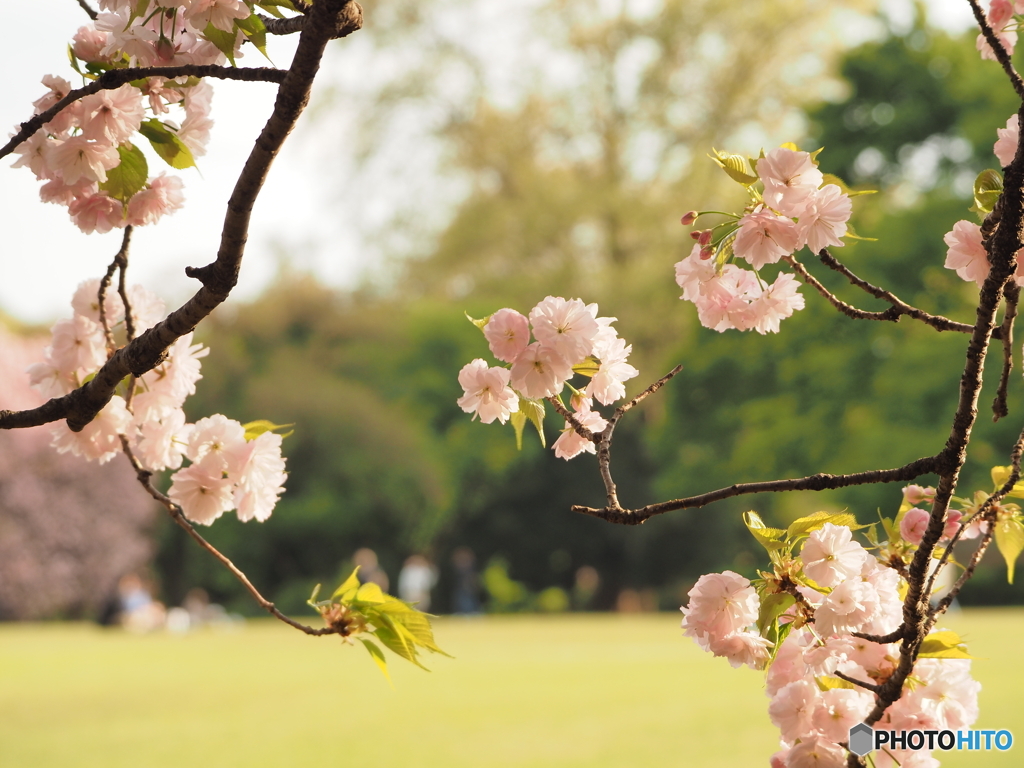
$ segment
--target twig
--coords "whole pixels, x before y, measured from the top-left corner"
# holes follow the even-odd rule
[[[631,525],[641,524],[651,517],[675,510],[702,507],[714,502],[733,497],[758,493],[808,490],[817,491],[869,484],[907,481],[938,471],[940,464],[938,457],[924,457],[898,468],[869,471],[851,474],[839,475],[820,473],[799,478],[736,484],[700,495],[657,503],[633,510],[596,509],[584,506],[573,506],[572,511],[606,520],[613,523]]]
[[[131,304],[126,286],[126,272],[128,264],[127,259],[127,250],[125,250],[121,261],[118,265],[119,269],[118,292],[122,300],[124,311],[126,338],[129,343],[136,338],[136,329]]]
[[[891,292],[876,286],[862,279],[835,258],[826,248],[817,254],[822,263],[847,278],[850,283],[872,296],[891,304],[891,309],[880,313],[865,313],[871,315],[879,315],[868,319],[873,319],[898,321],[901,316],[906,316],[924,323],[939,331],[950,331],[968,333],[973,332],[973,326],[951,320],[945,317],[930,314],[908,304]],[[826,297],[833,301],[832,295],[822,288]]]
[[[301,15],[287,18],[272,18],[261,14],[257,14],[258,18],[262,21],[266,29],[267,33],[275,35],[289,35],[301,31],[305,21],[305,16]]]
[[[349,0],[320,0],[313,8],[301,35],[294,59],[279,90],[273,113],[257,139],[238,179],[228,203],[218,253],[215,261],[201,268],[186,268],[186,274],[199,280],[203,285],[195,295],[161,322],[115,352],[88,383],[64,396],[52,399],[37,408],[21,411],[0,411],[0,429],[24,428],[66,419],[71,431],[81,431],[109,401],[120,381],[130,374],[139,377],[159,364],[169,346],[190,331],[227,298],[236,283],[244,251],[252,208],[274,159],[308,101],[311,87],[327,43],[350,29],[358,29],[362,22],[360,6]]]
[[[67,106],[80,99],[103,90],[116,89],[129,82],[151,77],[162,77],[168,79],[184,76],[207,77],[254,82],[269,82],[282,84],[288,71],[264,67],[235,68],[212,65],[184,65],[172,67],[147,67],[110,70],[88,85],[71,91],[53,106],[22,123],[18,132],[0,150],[0,158],[9,154],[19,145],[30,138]]]
[[[992,49],[995,56],[1007,75],[1014,89],[1019,97],[1024,101],[1024,82],[1014,68],[1009,55],[988,22],[977,0],[968,0],[970,4],[976,20],[984,37]]]
[[[152,473],[144,468],[135,456],[126,437],[122,435],[120,438],[123,450],[136,473],[137,479],[147,492],[167,510],[173,521],[204,549],[216,558],[249,592],[259,605],[281,621],[309,635],[316,636],[336,634],[337,630],[331,627],[313,628],[295,620],[282,613],[273,603],[264,597],[241,570],[227,557],[201,536],[184,514],[181,508],[168,497],[153,486],[151,481]]]
[[[850,683],[877,694],[879,692],[880,686],[876,684],[868,683],[849,676],[837,670],[834,674],[837,677]]]
[[[106,316],[105,299],[114,273],[120,266],[120,283],[119,288],[123,302],[125,298],[124,291],[120,289],[124,279],[124,268],[127,263],[127,256],[133,227],[129,225],[125,227],[120,249],[112,261],[100,282],[98,293],[99,316],[105,337],[108,355],[108,359],[112,356],[116,348],[115,341]]]
[[[77,0],[78,4],[94,22],[98,17],[97,11],[92,8],[85,0]]]
[[[905,633],[902,626],[887,635],[877,635],[868,633],[856,632],[850,633],[855,637],[879,644],[890,644],[898,641],[902,639]]]
[[[576,415],[564,407],[557,397],[552,396],[545,399],[553,406],[554,410],[568,422],[575,432],[589,441],[596,443],[600,442],[599,435],[596,435],[576,418]]]
[[[1013,364],[1013,327],[1015,318],[1017,314],[1020,289],[1015,282],[1011,281],[1004,287],[1005,302],[1006,308],[1001,327],[1001,337],[1003,345],[1003,366],[997,393],[992,405],[993,413],[993,421],[997,421],[1001,418],[1008,415],[1007,394],[1009,379]]]
[[[792,267],[801,279],[816,290],[837,309],[842,313],[854,319],[862,319],[897,322],[902,314],[895,306],[880,312],[865,311],[854,307],[841,300],[833,294],[822,284],[808,272],[806,268],[790,254],[784,258]]]

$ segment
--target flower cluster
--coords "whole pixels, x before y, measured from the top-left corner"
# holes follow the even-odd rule
[[[1008,54],[1012,55],[1018,38],[1018,20],[1014,15],[1024,13],[1024,2],[1020,0],[992,0],[991,4],[986,16],[989,25],[995,33],[997,38]],[[997,60],[994,51],[983,34],[979,33],[976,40],[976,46],[983,59]]]
[[[682,298],[696,304],[700,321],[704,326],[721,332],[728,329],[755,330],[762,334],[778,332],[780,322],[805,305],[794,276],[781,272],[770,285],[758,273],[766,265],[775,264],[806,245],[814,254],[829,246],[842,246],[852,208],[851,198],[837,184],[827,183],[812,154],[781,146],[749,164],[756,173],[746,173],[747,161],[739,156],[719,153],[714,157],[730,176],[747,188],[752,201],[742,216],[730,215],[727,221],[711,229],[691,232],[696,242],[689,256],[675,265],[677,283],[683,290]],[[683,218],[684,224],[692,224],[702,214],[694,211]],[[738,258],[747,262],[753,270],[743,269],[734,263]]]
[[[150,175],[148,161],[139,147],[140,137],[147,139],[155,152],[175,170],[195,166],[195,158],[204,154],[212,123],[209,117],[212,89],[205,81],[182,77],[173,80],[152,77],[111,90],[102,90],[69,104],[16,150],[21,156],[13,165],[28,167],[43,184],[39,193],[43,201],[67,206],[73,222],[86,233],[105,232],[128,225],[149,225],[182,206],[182,181],[174,176]],[[242,43],[264,29],[249,5],[241,0],[187,0],[173,4],[151,4],[137,0],[101,0],[101,12],[95,22],[78,30],[70,48],[74,68],[86,79],[94,79],[106,71],[134,66],[168,66],[222,64],[237,57]],[[50,90],[33,104],[38,115],[60,102],[73,89],[67,80],[50,74],[41,81]],[[181,118],[170,118],[170,107],[175,107]]]
[[[281,450],[282,437],[261,423],[245,426],[218,414],[189,425],[182,407],[187,397],[195,393],[195,384],[200,378],[201,359],[209,350],[193,342],[190,332],[171,345],[162,364],[130,383],[124,383],[95,419],[79,432],[72,432],[63,421],[52,427],[54,448],[105,464],[123,449],[123,439],[146,470],[179,469],[187,458],[192,464],[174,474],[169,495],[194,522],[209,524],[225,512],[235,508],[241,520],[264,520],[271,514],[286,478]],[[29,367],[30,384],[47,397],[61,397],[86,382],[106,362],[113,347],[113,334],[125,320],[125,304],[116,292],[106,292],[101,316],[99,300],[99,279],[81,283],[72,300],[73,317],[55,323],[44,361]],[[139,285],[126,291],[134,327],[138,333],[156,324],[164,315],[163,301]]]
[[[578,421],[595,434],[603,430],[607,423],[592,407],[593,398],[607,406],[625,396],[624,382],[638,375],[638,371],[626,361],[632,350],[618,335],[612,324],[616,318],[598,317],[597,304],[586,305],[582,300],[548,296],[531,310],[528,318],[516,310],[505,308],[476,323],[483,331],[493,355],[507,366],[490,366],[482,359],[475,359],[462,368],[458,377],[465,394],[456,402],[465,412],[472,413],[487,424],[497,420],[503,424],[520,411],[524,402],[537,409],[540,400],[559,396],[570,379],[578,372],[591,378],[584,390],[573,389],[572,405]],[[565,430],[554,446],[555,454],[567,460],[585,451],[594,453],[594,443],[577,434],[567,421]]]
[[[684,634],[694,638],[702,648],[729,660],[734,667],[768,668],[766,687],[771,722],[780,729],[782,749],[771,758],[773,768],[841,768],[847,765],[848,751],[843,747],[852,726],[864,721],[875,706],[875,695],[845,678],[880,685],[894,673],[899,657],[899,645],[878,643],[854,634],[886,635],[900,626],[902,619],[901,589],[905,586],[899,571],[884,563],[853,538],[851,516],[822,513],[796,521],[788,531],[766,528],[753,513],[748,513],[748,526],[771,553],[775,570],[755,584],[730,571],[702,576],[689,593],[689,604],[682,609]],[[893,730],[968,728],[976,719],[979,684],[970,677],[970,661],[955,633],[939,632],[929,636],[913,669],[914,686],[906,686],[900,699],[887,710],[877,727]],[[934,766],[938,764],[926,751],[893,750],[874,754],[875,766]],[[912,486],[905,490],[904,507],[934,498],[934,490]]]

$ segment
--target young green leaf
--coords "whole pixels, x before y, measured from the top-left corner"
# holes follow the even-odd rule
[[[236,66],[234,57],[235,51],[235,44],[237,40],[237,33],[233,28],[231,32],[226,32],[217,28],[210,22],[203,32],[203,36],[217,47],[228,59],[232,66]]]
[[[385,602],[387,597],[378,585],[372,582],[367,582],[359,587],[353,602],[376,604]]]
[[[294,424],[279,425],[267,420],[256,420],[242,425],[245,432],[244,436],[247,441],[254,440],[260,435],[266,432],[272,432],[294,426]],[[282,438],[288,437],[294,433],[294,429],[289,432],[282,434]]]
[[[1012,467],[1008,466],[994,466],[991,471],[991,476],[996,490],[1000,489],[1008,481],[1012,471]],[[1007,497],[1024,498],[1024,481],[1018,481],[1007,494]]]
[[[771,552],[784,548],[785,544],[781,541],[785,534],[785,530],[768,527],[754,510],[743,513],[743,519],[749,531],[765,549]]]
[[[476,319],[469,315],[468,312],[464,312],[467,319],[475,326],[482,331],[487,324],[491,320],[492,315],[488,315],[487,317],[480,319]]]
[[[367,649],[374,661],[382,672],[389,684],[393,687],[387,666],[387,662],[381,649],[370,640],[363,638],[358,638]]]
[[[857,525],[855,516],[848,513],[832,513],[821,511],[808,516],[802,517],[790,524],[787,533],[787,539],[796,539],[809,534],[824,527],[827,522],[837,526],[846,526],[853,530],[864,526]]]
[[[357,574],[361,567],[357,566],[342,584],[336,589],[332,595],[332,600],[337,600],[343,603],[348,603],[354,598],[360,586]]]
[[[597,373],[600,367],[600,363],[592,356],[588,356],[582,361],[572,366],[573,372],[591,378]]]
[[[546,447],[546,440],[543,427],[543,421],[545,413],[545,409],[542,401],[529,399],[520,395],[519,400],[519,410],[531,424],[532,423],[537,431],[542,447]]]
[[[269,61],[269,57],[266,50],[266,37],[267,33],[266,28],[263,22],[257,14],[253,13],[247,18],[236,21],[236,25],[243,33],[246,37]]]
[[[714,155],[709,155],[726,173],[729,177],[745,186],[750,186],[760,179],[755,173],[751,173],[747,158],[741,155],[723,152],[713,149]]]
[[[774,593],[765,596],[761,601],[757,625],[760,634],[764,637],[768,637],[767,632],[777,621],[778,617],[784,613],[788,608],[795,604],[795,598],[787,593]]]
[[[996,201],[1002,193],[1003,187],[1003,178],[1001,173],[993,169],[986,169],[977,176],[973,186],[975,206],[971,210],[977,213],[982,217],[992,212]]]
[[[952,631],[947,630],[930,633],[923,641],[920,648],[919,657],[924,658],[955,658],[970,659],[975,658],[968,654],[965,644],[958,634]]]
[[[138,130],[149,140],[155,152],[172,167],[179,170],[188,168],[196,165],[192,152],[177,134],[161,121],[156,119],[151,119],[143,122]]]
[[[1006,561],[1008,582],[1013,583],[1016,559],[1024,549],[1024,527],[1017,518],[1009,518],[995,522],[995,537],[997,546]]]
[[[110,197],[118,200],[126,204],[130,198],[144,187],[148,178],[148,166],[145,156],[138,147],[130,145],[122,145],[117,148],[120,159],[119,165],[107,172],[107,181],[99,184],[99,188],[107,193]]]

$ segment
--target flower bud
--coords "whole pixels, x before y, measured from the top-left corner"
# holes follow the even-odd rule
[[[687,226],[692,225],[700,214],[696,211],[689,211],[681,217],[681,225]]]
[[[701,246],[705,247],[709,245],[712,239],[713,234],[711,230],[705,230],[699,233],[698,241]]]
[[[711,258],[714,254],[714,249],[709,247],[704,247],[700,252],[700,259],[707,260]]]

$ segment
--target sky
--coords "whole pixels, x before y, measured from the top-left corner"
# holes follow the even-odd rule
[[[360,214],[343,204],[338,192],[346,183],[344,162],[338,163],[337,150],[343,143],[341,126],[336,136],[323,116],[310,129],[308,119],[287,142],[256,205],[236,299],[252,299],[274,281],[285,253],[299,269],[311,272],[327,284],[345,288],[355,286],[376,257],[359,226]],[[276,88],[271,84],[216,81],[212,116],[215,122],[207,155],[199,160],[199,168],[178,172],[185,184],[186,207],[154,226],[135,229],[130,260],[129,282],[141,282],[157,292],[173,307],[195,292],[197,284],[183,275],[185,266],[206,264],[215,256],[226,202],[238,173],[271,108]],[[0,310],[26,323],[47,323],[70,314],[70,298],[79,282],[101,275],[120,245],[121,232],[84,235],[72,224],[64,207],[39,202],[38,183],[27,168],[10,169],[11,157],[0,160],[0,212],[2,275],[0,282]],[[79,85],[66,60],[66,44],[77,28],[89,20],[74,0],[0,1],[7,29],[31,31],[9,36],[0,50],[0,65],[7,74],[0,109],[0,124],[12,127],[31,116],[31,102],[46,92],[39,80],[46,74],[58,74]],[[928,0],[932,22],[954,32],[973,22],[967,0]],[[298,37],[271,38],[268,51],[277,65],[286,66]],[[891,0],[885,6],[895,19],[909,18],[911,2]],[[386,219],[389,203],[386,194],[374,200],[378,219]],[[259,54],[251,51],[240,65],[261,65]],[[311,104],[313,112],[326,91],[322,83]],[[159,169],[159,161],[151,157],[151,168]],[[334,45],[352,45],[354,37]],[[340,67],[340,57],[327,60]],[[325,163],[327,148],[334,160]],[[45,7],[45,25],[38,17]],[[502,24],[499,14],[492,22]]]

